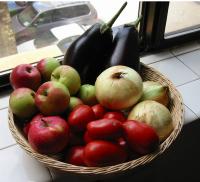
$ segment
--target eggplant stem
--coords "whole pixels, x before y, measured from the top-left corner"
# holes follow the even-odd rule
[[[142,18],[142,15],[140,15],[134,22],[128,23],[123,26],[125,27],[133,27],[137,28]]]
[[[114,16],[108,23],[105,23],[101,26],[100,31],[102,34],[106,32],[107,30],[111,28],[114,23],[119,16],[126,6],[127,4],[127,3],[126,1]]]

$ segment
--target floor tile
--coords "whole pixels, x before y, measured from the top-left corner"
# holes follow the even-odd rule
[[[18,145],[16,145],[3,150],[0,150],[0,181],[5,182],[12,182],[10,181],[19,182],[48,182],[52,181],[51,178],[50,174],[47,168],[46,168],[37,161],[31,157],[26,154]]]
[[[190,109],[199,117],[200,117],[200,95],[199,97],[200,93],[200,80],[195,80],[197,81],[194,81],[178,87],[177,88],[180,92],[183,98],[184,104]]]
[[[1,110],[0,111],[0,149],[7,147],[16,143],[13,137],[12,136],[8,126],[8,109],[3,109]]]
[[[197,115],[195,115],[195,113],[190,109],[186,106],[185,107],[185,113],[184,120],[184,124],[187,124],[198,119]]]
[[[178,56],[177,58],[190,68],[190,69],[200,76],[200,50],[198,50],[185,54]]]
[[[195,50],[200,49],[200,44],[196,41],[189,43],[180,45],[172,48],[171,50],[172,54],[177,55],[175,56],[182,54],[190,52]]]
[[[171,58],[169,59],[168,59],[155,63],[148,65],[153,67],[162,73],[173,82],[176,86],[184,84],[191,81],[200,78],[188,68],[180,61],[176,58]]]
[[[169,50],[164,50],[166,51],[160,51],[156,53],[151,54],[153,53],[149,54],[151,55],[146,55],[140,58],[140,61],[144,63],[144,64],[148,64],[152,63],[165,59],[173,57],[173,56],[170,52]]]
[[[8,107],[9,103],[9,98],[11,91],[10,90],[8,91],[4,91],[0,93],[0,109],[2,109]]]

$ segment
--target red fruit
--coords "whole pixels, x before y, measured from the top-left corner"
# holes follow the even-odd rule
[[[92,141],[94,141],[94,139],[92,139],[89,135],[87,130],[84,134],[84,141],[86,144]]]
[[[86,128],[87,124],[91,121],[95,120],[95,115],[91,107],[87,105],[81,105],[76,107],[75,107],[69,115],[68,120],[68,122],[71,128],[75,131],[84,131]]]
[[[84,153],[84,160],[86,165],[92,167],[97,167],[113,165],[125,162],[127,155],[126,151],[118,145],[107,141],[96,140],[98,141],[93,141],[89,143],[85,146]]]
[[[96,119],[102,119],[105,113],[106,113],[106,109],[101,105],[99,104],[95,104],[97,105],[92,106],[92,109],[95,115]]]
[[[129,149],[127,141],[122,137],[120,137],[116,139],[116,143],[120,146],[125,150],[128,151]]]
[[[91,138],[98,139],[115,139],[116,137],[120,137],[122,134],[122,126],[121,122],[115,119],[101,119],[99,120],[93,121],[89,123],[88,122],[87,129],[88,133]]]
[[[37,90],[41,82],[41,77],[40,73],[36,68],[29,64],[21,64],[17,66],[12,70],[12,71],[10,75],[10,82],[13,88],[15,89],[23,87],[29,88],[35,90]]]
[[[73,146],[77,145],[81,145],[84,144],[83,137],[79,135],[78,134],[71,131],[70,130],[69,139],[69,145]]]
[[[75,146],[71,148],[70,148],[66,155],[65,162],[68,163],[79,166],[85,166],[83,155],[84,151],[84,147],[82,146]]]
[[[150,126],[144,123],[138,122],[133,120],[129,120],[123,123],[124,135],[131,149],[141,155],[147,154],[153,151],[158,147],[159,143],[159,138],[155,130]]]
[[[44,116],[41,114],[36,114],[38,115],[34,116],[30,122],[24,124],[23,131],[26,137],[28,137],[28,133],[31,125],[31,123],[35,122],[40,121],[40,119]]]
[[[28,133],[30,128],[30,124],[31,126],[30,121],[29,123],[25,123],[23,129],[23,131],[26,137],[28,137]]]
[[[49,81],[51,77],[51,75],[54,70],[55,69],[60,66],[60,63],[54,58],[45,58],[41,60],[37,63],[37,65],[36,66],[42,77],[44,81]]]
[[[111,112],[107,112],[104,116],[103,118],[114,119],[118,120],[122,122],[124,122],[126,119],[123,113],[119,111],[113,111]]]
[[[58,116],[51,116],[47,117],[43,117],[37,121],[33,121],[29,129],[28,136],[28,140],[33,149],[40,153],[47,154],[55,154],[62,151],[67,145],[69,140],[69,128],[67,123],[65,120]]]
[[[70,101],[70,95],[68,89],[62,84],[58,82],[53,81],[49,81],[42,84],[38,89],[36,93],[35,100],[35,102],[38,108],[42,114],[47,115],[58,115],[65,111],[67,108]]]

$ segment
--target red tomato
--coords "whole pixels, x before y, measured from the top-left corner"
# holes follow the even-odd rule
[[[100,119],[103,118],[104,114],[106,113],[106,109],[101,105],[99,104],[95,104],[97,105],[92,106],[93,112],[95,113],[96,119]]]
[[[87,105],[81,105],[76,107],[75,107],[69,115],[68,120],[68,122],[71,128],[75,131],[84,131],[86,128],[87,124],[91,121],[95,120],[95,115],[91,107]]]
[[[89,123],[88,122],[87,129],[88,133],[91,138],[96,139],[115,139],[116,137],[120,137],[122,134],[123,129],[122,127],[122,123],[119,121],[115,119],[101,119],[99,120],[93,121]]]
[[[131,149],[141,155],[147,154],[153,151],[158,147],[159,143],[159,138],[155,130],[151,126],[147,125],[147,124],[132,120],[129,120],[123,123],[124,134],[127,141]]]
[[[120,121],[123,122],[126,120],[126,119],[123,113],[119,111],[110,111],[112,112],[107,112],[104,116],[103,118],[115,119]]]
[[[75,146],[71,148],[70,148],[66,155],[65,160],[68,163],[79,166],[85,166],[84,160],[83,157],[84,147],[82,146]]]
[[[126,152],[123,148],[118,145],[107,141],[97,140],[89,143],[85,146],[84,153],[84,160],[86,165],[92,167],[97,167],[113,165],[121,163],[125,161],[127,157],[127,153]]]
[[[95,139],[92,139],[89,135],[87,130],[84,135],[84,141],[86,144],[94,140]]]
[[[71,131],[70,130],[69,139],[69,145],[73,146],[77,145],[81,145],[84,144],[83,138],[80,134],[79,136],[78,134]]]
[[[120,137],[116,139],[116,143],[120,146],[127,151],[128,151],[128,146],[127,141],[122,137]]]

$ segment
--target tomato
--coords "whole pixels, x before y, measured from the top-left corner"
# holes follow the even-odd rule
[[[115,139],[116,137],[120,137],[122,134],[123,129],[122,127],[122,123],[119,121],[115,119],[101,119],[99,120],[93,121],[89,123],[88,122],[87,129],[88,133],[91,138],[96,139]]]
[[[84,141],[86,144],[94,140],[94,139],[91,138],[91,135],[90,137],[87,130],[84,135]]]
[[[127,155],[126,151],[123,148],[116,144],[106,141],[101,140],[97,140],[89,143],[85,146],[84,153],[84,160],[86,165],[92,167],[97,167],[113,165],[121,163],[126,161]]]
[[[151,126],[147,125],[147,124],[132,120],[129,120],[123,123],[124,134],[127,141],[131,149],[141,155],[147,154],[153,151],[158,147],[159,143],[159,138],[155,130]]]
[[[93,112],[95,113],[96,119],[100,119],[103,118],[104,114],[106,113],[106,109],[101,105],[99,104],[95,104],[97,105],[92,106]]]
[[[84,150],[84,146],[75,146],[71,148],[70,148],[67,153],[65,158],[65,162],[75,165],[80,166],[85,166],[85,164],[83,156]]]
[[[79,134],[75,133],[71,131],[70,130],[69,139],[69,145],[73,146],[77,145],[81,145],[84,144],[83,137]]]
[[[116,143],[127,151],[129,150],[128,144],[126,140],[122,137],[120,137],[116,139]]]
[[[115,119],[120,121],[123,122],[126,120],[126,119],[123,113],[119,111],[110,111],[112,112],[107,112],[104,116],[103,118]]]
[[[75,131],[84,131],[86,128],[87,124],[91,121],[95,120],[95,115],[91,107],[87,105],[81,105],[76,107],[75,107],[69,115],[68,118],[68,122],[71,128]]]

